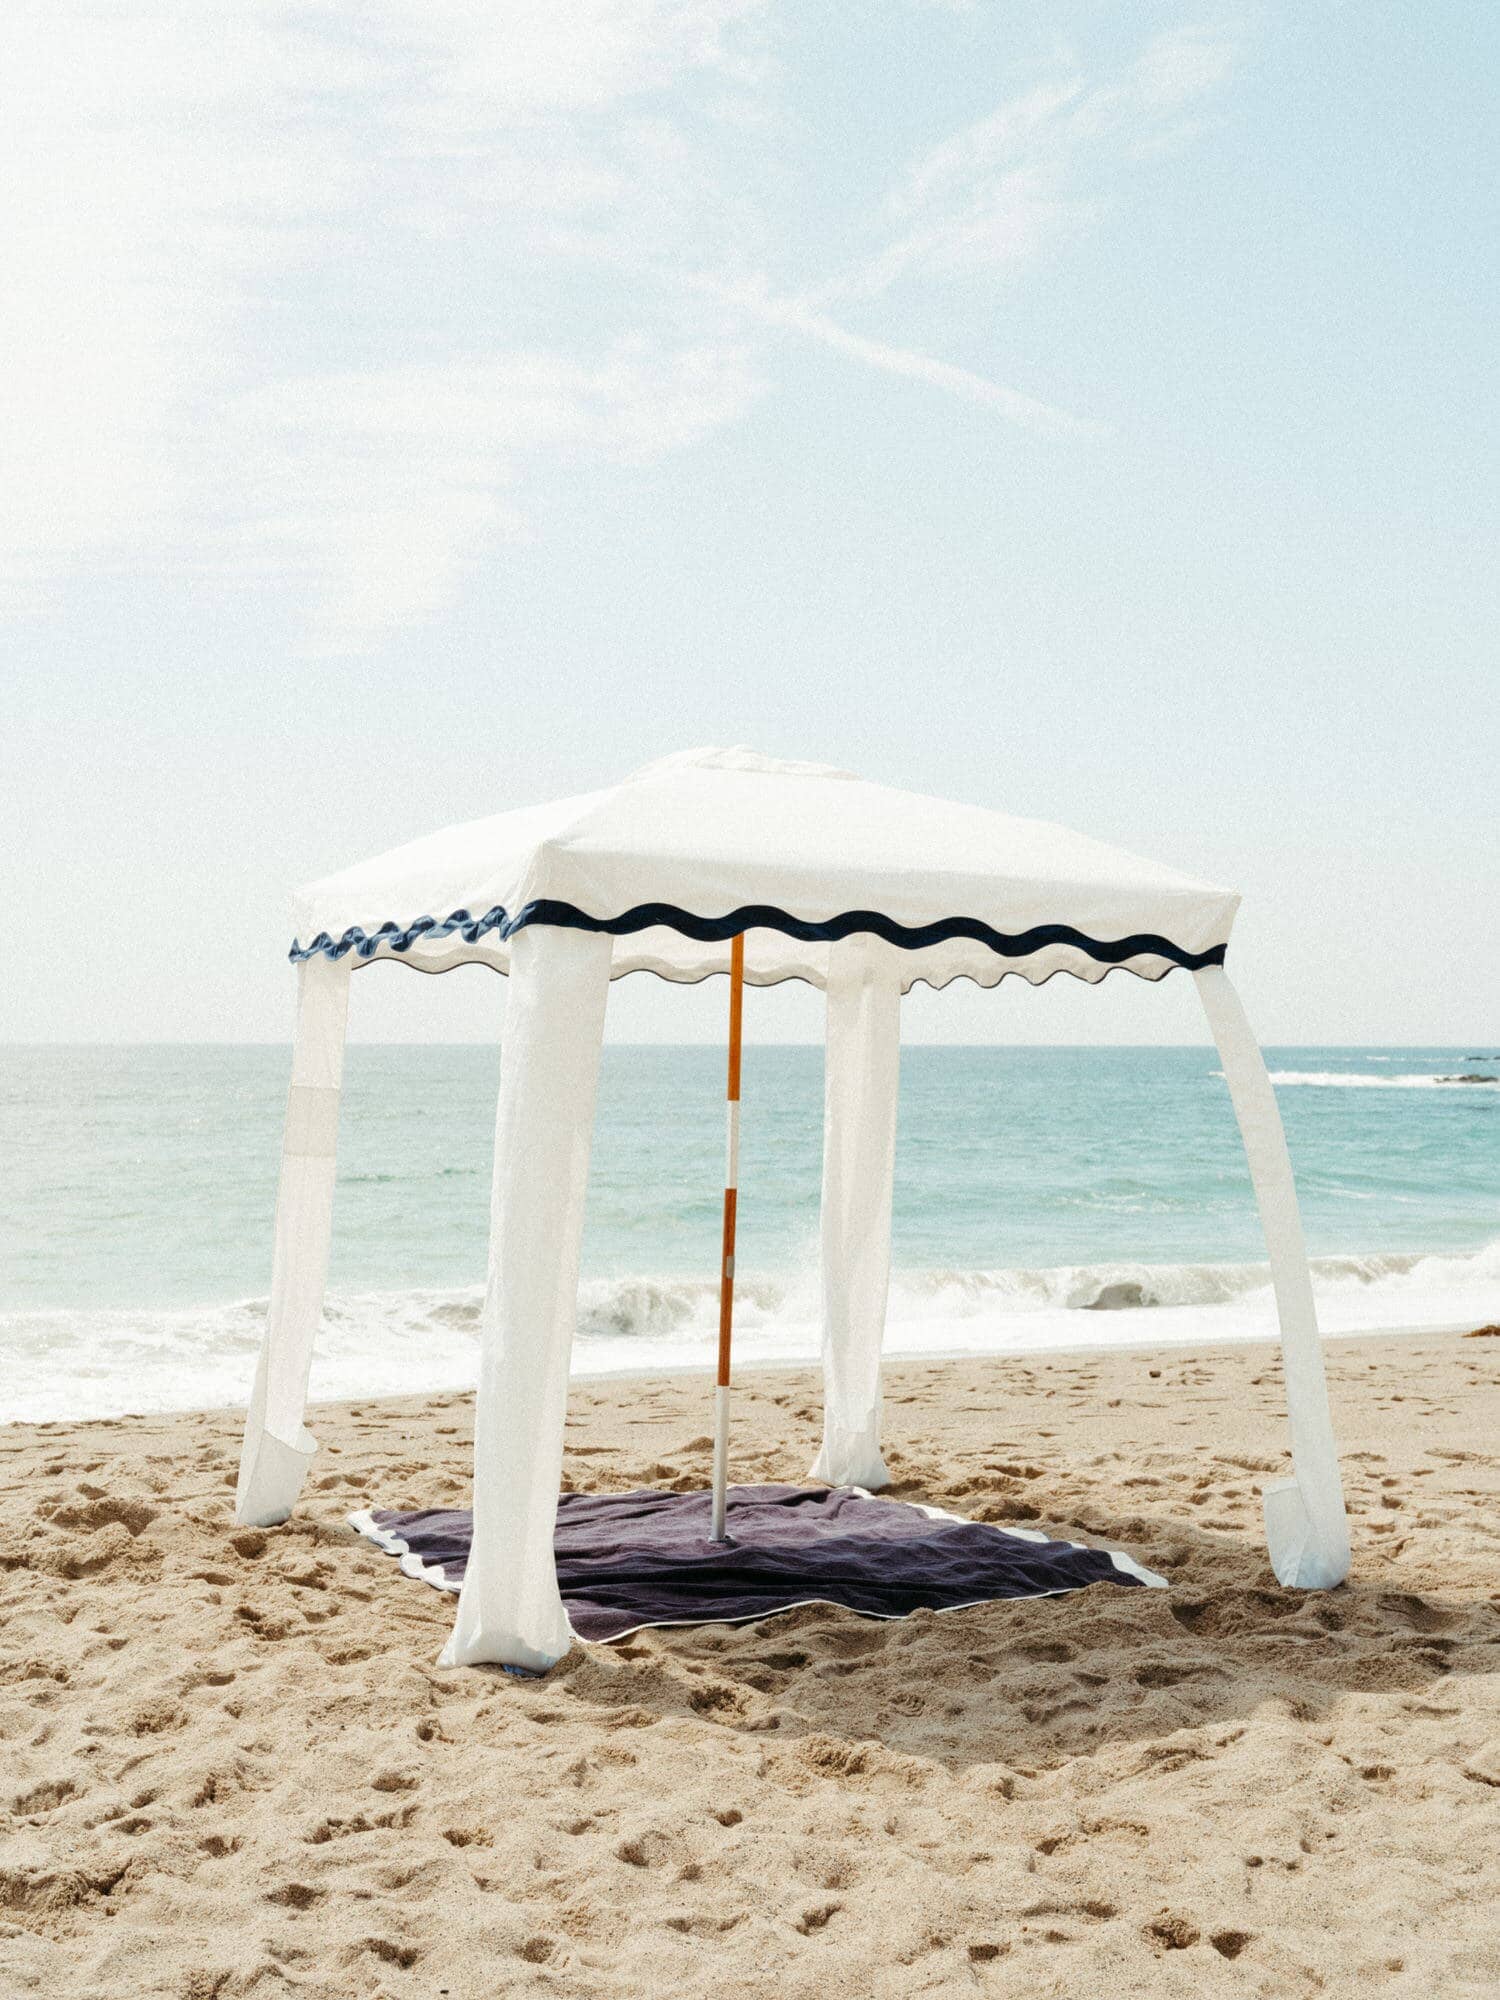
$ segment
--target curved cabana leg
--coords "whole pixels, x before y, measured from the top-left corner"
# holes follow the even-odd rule
[[[889,1285],[892,1196],[900,1050],[900,970],[897,950],[869,934],[857,934],[830,946],[826,994],[825,1123],[821,1237],[825,1406],[823,1445],[809,1476],[836,1485],[856,1485],[875,1490],[889,1483],[880,1445],[880,1363]]]
[[[1344,1499],[1328,1400],[1323,1356],[1292,1171],[1275,1096],[1262,1056],[1238,996],[1221,966],[1197,970],[1195,977],[1219,1054],[1246,1152],[1270,1262],[1279,1320],[1295,1476],[1266,1486],[1263,1496],[1266,1536],[1273,1569],[1283,1586],[1328,1589],[1348,1575],[1350,1554]]]
[[[490,1251],[476,1420],[472,1542],[454,1629],[440,1659],[447,1666],[492,1662],[543,1670],[567,1652],[573,1639],[557,1583],[554,1544],[586,1188],[613,940],[604,934],[539,925],[520,930],[512,942],[494,1156]]]
[[[237,1523],[268,1526],[286,1519],[298,1498],[316,1443],[304,1422],[312,1349],[326,1290],[336,1163],[336,1145],[351,963],[318,956],[299,965],[297,1020],[276,1213],[270,1300],[243,1444],[235,1507]]]

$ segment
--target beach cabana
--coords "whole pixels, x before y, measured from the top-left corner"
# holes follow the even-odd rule
[[[345,1025],[351,972],[388,960],[434,974],[476,962],[508,975],[475,1444],[473,1542],[445,1663],[551,1664],[571,1641],[553,1550],[586,1184],[608,983],[636,971],[684,983],[730,972],[738,938],[748,986],[802,979],[827,994],[822,1230],[824,1437],[811,1479],[874,1490],[887,1482],[880,1441],[880,1359],[888,1284],[901,999],[913,986],[1069,976],[1095,984],[1117,969],[1152,982],[1186,969],[1201,995],[1244,1143],[1269,1253],[1284,1359],[1293,1475],[1266,1486],[1263,1507],[1271,1565],[1285,1586],[1330,1588],[1348,1574],[1348,1534],[1315,1312],[1291,1170],[1270,1078],[1224,964],[1237,897],[1060,827],[873,784],[819,765],[777,761],[741,749],[682,752],[608,789],[451,828],[320,881],[296,897],[297,1019],[267,1324],[249,1411],[236,1503],[238,1521],[266,1526],[291,1513],[316,1444],[305,1425],[308,1370],[326,1282]]]

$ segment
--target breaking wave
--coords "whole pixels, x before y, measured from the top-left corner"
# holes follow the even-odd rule
[[[1392,1089],[1438,1089],[1457,1093],[1500,1090],[1500,1073],[1494,1076],[1473,1074],[1436,1075],[1428,1074],[1373,1075],[1347,1072],[1270,1071],[1271,1083],[1281,1087],[1293,1086]]]
[[[1275,1332],[1268,1268],[1258,1263],[1117,1263],[1042,1268],[901,1270],[891,1279],[886,1350],[890,1356],[1036,1352],[1263,1338]],[[77,1420],[139,1412],[244,1406],[264,1323],[264,1298],[205,1308],[12,1312],[0,1315],[0,1340],[10,1360],[0,1401],[0,1421]],[[471,1387],[477,1376],[482,1294],[470,1289],[335,1294],[329,1298],[313,1364],[312,1395],[324,1401]],[[1346,1255],[1316,1259],[1312,1265],[1322,1325],[1330,1335],[1471,1325],[1500,1317],[1500,1240],[1471,1255]],[[585,1281],[580,1290],[574,1370],[589,1375],[711,1369],[717,1329],[717,1286],[699,1279],[631,1277]],[[819,1343],[819,1286],[815,1269],[778,1280],[745,1273],[736,1288],[735,1353],[742,1364],[811,1363]]]

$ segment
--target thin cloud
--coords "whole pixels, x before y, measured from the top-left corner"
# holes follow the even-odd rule
[[[689,446],[740,416],[762,388],[746,354],[714,347],[666,350],[627,341],[593,364],[541,352],[521,352],[425,367],[300,378],[267,387],[238,401],[230,416],[233,446],[254,503],[232,553],[235,560],[300,573],[315,606],[305,650],[314,655],[360,653],[388,633],[440,609],[487,550],[527,534],[525,487],[540,457],[551,470],[579,458],[640,465]]]
[[[1057,77],[928,151],[890,193],[875,251],[835,285],[707,286],[681,274],[793,266],[802,242],[788,199],[784,79],[766,57],[770,0],[517,0],[370,0],[357,42],[331,16],[278,1],[14,0],[0,75],[0,173],[11,195],[0,211],[0,338],[12,392],[0,406],[0,612],[45,616],[75,577],[135,572],[289,591],[316,651],[357,651],[451,603],[485,555],[526,534],[545,484],[579,468],[657,461],[741,420],[766,388],[764,358],[773,331],[814,342],[852,364],[941,391],[1045,437],[1097,437],[1102,427],[973,370],[846,325],[847,305],[904,281],[1023,263],[1098,219],[1119,170],[1183,139],[1232,60],[1232,43],[1205,30],[1157,38],[1113,78]],[[580,279],[591,259],[611,281]]]
[[[5,63],[0,69],[0,179],[8,191],[0,221],[0,335],[9,392],[0,402],[0,602],[25,613],[46,609],[60,579],[75,568],[116,569],[158,557],[170,541],[203,424],[226,380],[249,289],[275,282],[344,211],[352,167],[341,134],[304,116],[304,92],[337,83],[326,67],[305,66],[301,39],[270,30],[258,9],[231,38],[191,7],[64,9],[22,3],[7,18]]]
[[[595,111],[666,90],[694,70],[748,78],[757,67],[733,39],[733,31],[764,11],[765,0],[546,0],[373,0],[367,10],[377,34],[421,69],[421,90],[407,93],[400,115],[407,128],[462,134],[511,129],[522,119]]]
[[[884,219],[895,232],[884,246],[837,289],[870,296],[907,277],[947,277],[1022,265],[1095,227],[1119,193],[1134,166],[1186,144],[1197,130],[1203,103],[1229,76],[1238,52],[1238,39],[1221,29],[1185,28],[1157,37],[1114,76],[1094,82],[1077,70],[1032,88],[953,134],[915,161],[888,197]]]
[[[659,351],[651,362],[626,366],[619,328],[601,327],[592,362],[501,340],[481,375],[442,354],[472,351],[476,268],[528,281],[556,222],[692,231],[704,220],[707,181],[654,104],[698,69],[728,88],[748,65],[731,44],[763,0],[524,0],[502,9],[473,0],[372,0],[355,46],[333,20],[270,0],[232,0],[214,10],[183,0],[81,0],[67,8],[16,0],[0,80],[0,174],[11,194],[0,216],[0,338],[13,391],[0,409],[0,611],[44,615],[73,574],[145,570],[262,583],[275,561],[304,596],[318,645],[362,644],[447,600],[479,548],[521,532],[527,452],[542,438],[606,457],[659,450],[739,413],[750,396],[733,346],[706,362],[695,342],[651,329],[652,302],[631,302]],[[437,350],[433,367],[339,367],[339,348]]]
[[[761,292],[741,292],[734,295],[747,312],[766,323],[795,331],[870,367],[927,384],[993,410],[1012,423],[1042,435],[1094,439],[1107,435],[1107,428],[966,369],[916,351],[853,334],[823,312],[803,302],[775,298]]]

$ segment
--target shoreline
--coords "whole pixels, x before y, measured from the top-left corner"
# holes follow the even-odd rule
[[[1195,1356],[1269,1349],[1279,1357],[1280,1337],[1274,1332],[1242,1335],[1204,1335],[1201,1339],[1161,1342],[1150,1339],[1075,1343],[1027,1348],[884,1350],[882,1369],[935,1365],[1027,1363],[1145,1356],[1176,1362]],[[65,1429],[151,1418],[230,1417],[242,1422],[248,1403],[220,1402],[86,1416],[39,1419],[0,1417],[0,1439],[9,1431]],[[667,1363],[628,1368],[572,1369],[569,1380],[574,1387],[654,1381],[710,1383],[713,1362],[707,1358],[701,1363]],[[1417,1344],[1463,1338],[1476,1329],[1469,1319],[1434,1326],[1382,1327],[1321,1332],[1325,1351],[1357,1342]],[[477,1386],[473,1383],[440,1383],[402,1390],[383,1389],[363,1395],[308,1396],[308,1411],[334,1411],[360,1404],[391,1404],[424,1397],[473,1397]],[[803,1359],[735,1357],[734,1380],[776,1374],[820,1380],[821,1360],[817,1354]]]
[[[1162,1343],[1144,1339],[1025,1348],[918,1350],[884,1349],[882,1369],[940,1363],[1066,1360],[1114,1355],[1176,1359],[1200,1352],[1216,1353],[1222,1350],[1281,1349],[1278,1333],[1246,1335],[1207,1336],[1200,1340]],[[1321,1334],[1324,1342],[1442,1339],[1467,1336],[1473,1330],[1467,1320],[1436,1326],[1374,1328]],[[712,1363],[707,1361],[698,1368],[687,1364],[627,1370],[574,1371],[569,1379],[576,1383],[633,1382],[661,1377],[677,1379],[711,1375]],[[821,1360],[816,1356],[799,1363],[777,1358],[734,1360],[735,1375],[766,1372],[820,1375]],[[458,1387],[443,1393],[473,1393]],[[346,1399],[333,1398],[326,1401],[333,1406]]]

